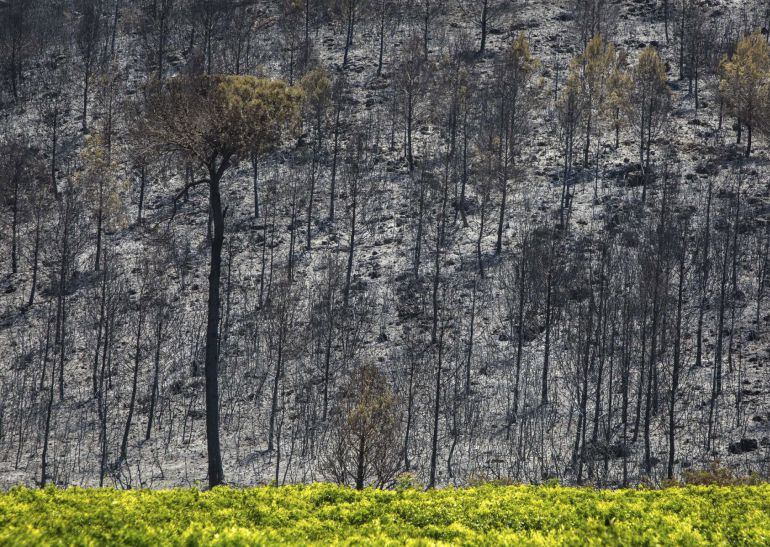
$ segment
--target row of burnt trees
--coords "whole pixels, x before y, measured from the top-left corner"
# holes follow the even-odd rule
[[[19,79],[26,78],[31,88],[46,88],[37,110],[45,132],[52,178],[55,183],[62,138],[59,134],[69,118],[77,117],[85,130],[94,114],[105,124],[106,144],[110,149],[114,123],[118,125],[128,73],[124,63],[116,59],[115,44],[137,35],[146,76],[162,81],[169,71],[242,74],[253,70],[263,60],[256,53],[268,38],[267,27],[290,19],[289,8],[302,11],[304,62],[285,73],[290,84],[314,66],[313,38],[326,22],[354,28],[377,13],[381,15],[380,52],[384,46],[386,25],[392,36],[412,18],[411,38],[391,52],[393,76],[389,99],[391,114],[403,118],[406,157],[414,170],[413,127],[425,120],[425,90],[431,87],[432,64],[427,53],[431,34],[415,22],[446,23],[447,7],[441,3],[424,2],[425,20],[392,2],[373,5],[358,0],[333,3],[288,2],[277,17],[262,12],[256,5],[218,1],[150,1],[134,6],[87,0],[76,5],[12,2],[2,11],[5,26],[17,29],[7,50],[20,51],[8,57],[14,98],[19,96]],[[610,44],[616,25],[614,10],[595,2],[576,2],[574,14],[584,50],[572,60],[567,77],[560,77],[558,61],[552,79],[562,128],[565,187],[573,172],[576,140],[581,140],[584,166],[600,151],[607,130],[613,130],[617,149],[621,126],[628,125],[636,132],[642,181],[646,179],[652,143],[661,132],[668,105],[663,64],[650,49],[638,67],[626,67],[625,55]],[[721,27],[709,26],[707,34],[721,38],[708,41],[696,37],[706,29],[702,14],[684,1],[678,9],[679,79],[688,78],[696,112],[700,106],[698,81],[709,74],[720,74],[720,129],[723,111],[738,118],[736,137],[740,143],[742,127],[748,131],[746,154],[750,153],[753,130],[766,128],[768,61],[767,48],[759,34],[742,41],[733,59],[733,48],[742,29],[728,22]],[[502,59],[495,96],[500,97],[501,108],[488,114],[514,120],[501,122],[499,149],[505,148],[501,178],[516,172],[515,157],[529,137],[527,125],[536,66],[530,67],[529,51],[518,61],[515,44],[506,59]],[[336,78],[332,89],[320,90],[314,105],[317,133],[339,139],[340,119],[344,122],[345,78]],[[70,12],[68,7],[76,9],[74,44],[44,25]],[[461,56],[474,50],[462,31],[448,49]],[[473,69],[454,77],[457,86],[477,79]],[[43,71],[27,69],[40,51],[45,52]],[[492,1],[481,6],[490,14],[499,14],[501,8]],[[564,187],[562,210],[571,202],[569,189]],[[395,144],[396,122],[391,123],[391,144]],[[239,32],[234,32],[229,21],[237,21]],[[142,157],[131,160],[141,170]],[[333,197],[328,216],[333,219]],[[72,108],[77,95],[81,104]],[[383,69],[380,57],[377,74]]]
[[[493,277],[480,278],[473,259],[457,272],[443,254],[458,249],[460,225],[448,218],[444,243],[440,239],[442,190],[430,192],[431,227],[424,251],[431,257],[417,286],[392,281],[377,290],[345,292],[346,260],[331,252],[319,276],[289,283],[286,262],[263,262],[256,277],[239,281],[237,264],[246,239],[234,233],[225,252],[220,340],[222,429],[225,433],[225,461],[237,481],[245,479],[231,458],[257,441],[270,457],[254,475],[284,481],[326,477],[356,483],[388,484],[396,470],[415,470],[427,481],[467,480],[474,475],[536,481],[545,476],[603,484],[625,483],[641,476],[669,476],[726,449],[725,430],[739,429],[762,408],[742,380],[753,377],[751,343],[763,335],[768,249],[768,232],[756,228],[745,193],[755,181],[738,169],[726,180],[703,180],[695,206],[683,205],[681,193],[690,190],[673,171],[642,218],[606,228],[603,236],[571,238],[548,226],[526,227]],[[91,478],[139,485],[141,438],[163,443],[170,450],[201,435],[202,382],[204,310],[185,311],[173,295],[183,287],[193,290],[187,257],[179,253],[180,241],[159,240],[132,259],[105,249],[100,270],[83,294],[62,290],[36,313],[42,322],[20,342],[16,365],[4,377],[7,388],[25,403],[3,408],[3,446],[21,468],[42,462],[45,480],[68,481],[92,472]],[[79,254],[87,243],[78,235],[77,204],[72,202],[51,251],[51,278],[56,280],[60,252]],[[395,303],[414,332],[404,336],[402,349],[387,346],[390,337],[399,335],[388,326],[390,291],[399,296]],[[93,456],[78,459],[63,439],[48,445],[51,439],[85,438]],[[375,371],[355,365],[385,354],[392,364]],[[288,240],[274,250],[264,238],[260,246],[285,258]],[[69,366],[72,358],[87,365],[78,373]],[[258,302],[262,275],[268,297]],[[547,430],[561,440],[549,449]],[[76,346],[88,338],[85,352]]]
[[[615,442],[626,482],[631,443],[642,440],[643,474],[653,471],[661,414],[667,409],[670,469],[675,461],[678,384],[688,358],[710,375],[703,445],[710,451],[728,414],[739,425],[743,406],[725,412],[723,378],[742,373],[735,321],[741,321],[740,284],[756,295],[756,323],[759,331],[768,238],[741,206],[741,189],[751,185],[737,166],[727,207],[717,207],[718,178],[710,177],[698,211],[677,210],[673,197],[682,183],[675,158],[653,162],[652,147],[665,124],[670,98],[664,64],[653,48],[644,51],[631,69],[600,34],[588,39],[563,82],[553,76],[564,163],[560,208],[510,237],[509,221],[521,222],[526,185],[533,133],[547,99],[539,63],[522,33],[497,55],[492,80],[482,79],[462,37],[446,47],[434,36],[439,10],[426,1],[420,27],[392,55],[393,83],[382,91],[382,106],[364,115],[356,106],[354,77],[314,67],[308,41],[317,22],[303,5],[306,25],[304,63],[289,62],[287,75],[303,92],[307,137],[291,155],[293,164],[280,183],[260,188],[259,161],[278,138],[277,119],[293,117],[295,91],[249,78],[206,77],[207,73],[251,71],[256,59],[249,43],[262,26],[248,25],[246,44],[231,66],[224,44],[236,34],[207,2],[187,27],[179,18],[183,4],[156,2],[141,6],[160,19],[150,30],[147,76],[157,83],[132,105],[122,101],[126,70],[116,69],[125,39],[121,3],[83,6],[78,11],[77,49],[52,56],[36,77],[52,84],[33,110],[44,137],[9,143],[4,183],[9,190],[10,270],[15,285],[28,265],[26,313],[44,320],[20,361],[38,357],[39,371],[23,367],[3,378],[21,382],[19,396],[37,392],[18,411],[19,432],[3,428],[20,464],[24,441],[42,433],[33,443],[42,483],[68,474],[49,470],[51,438],[70,436],[69,405],[90,400],[84,415],[95,417],[100,482],[110,470],[123,481],[143,393],[150,405],[141,428],[149,439],[158,414],[186,405],[181,436],[189,441],[201,390],[180,394],[163,388],[162,378],[182,362],[193,377],[204,373],[211,484],[223,481],[223,463],[216,458],[221,407],[223,430],[240,436],[244,396],[268,403],[256,433],[264,438],[277,481],[323,453],[325,472],[342,481],[387,483],[397,469],[419,469],[430,486],[440,481],[444,464],[449,477],[485,472],[495,463],[474,461],[478,445],[504,455],[505,475],[538,479],[532,469],[582,479],[600,474],[590,457],[605,440],[604,467],[607,471]],[[176,260],[181,294],[185,291],[184,245],[173,240],[169,257],[150,275],[144,265],[127,274],[107,243],[126,225],[139,230],[149,178],[166,175],[174,167],[186,174],[173,206],[206,186],[210,222],[202,251],[211,256],[207,313],[190,317],[153,282]],[[631,136],[639,151],[643,204],[650,186],[659,198],[603,234],[586,237],[569,230],[577,177],[593,170],[594,194],[606,186],[600,150],[606,129]],[[382,215],[371,195],[387,196],[398,183],[374,167],[387,154],[402,155],[409,183],[402,188],[409,226],[401,243],[408,249],[407,278],[383,283],[383,292],[368,294],[359,276],[361,239],[377,238]],[[252,160],[254,216],[261,223],[257,282],[252,286],[239,281],[237,237],[226,238],[227,205],[219,200],[219,185],[236,160]],[[331,231],[344,241],[342,265],[330,259],[320,289],[297,275],[317,237]],[[723,85],[743,85],[745,70],[729,69],[746,57],[764,62],[760,38],[749,36],[723,66]],[[184,35],[195,45],[186,54],[188,76],[163,87],[165,50],[179,52]],[[405,354],[385,343],[397,334],[387,327],[389,291],[399,294],[397,314],[406,317]],[[566,427],[572,438],[566,460],[545,456],[545,427]],[[489,305],[502,307],[508,346],[502,350],[482,320]],[[340,3],[347,27],[343,65],[354,42],[364,3]],[[71,369],[83,360],[79,339],[89,339],[88,393],[82,393]],[[357,364],[376,359],[374,346],[394,360],[381,366],[388,380]],[[74,151],[73,116],[92,134]],[[148,120],[132,141],[123,126],[128,117]],[[81,68],[80,96],[65,75],[71,65]],[[38,267],[44,267],[46,296],[37,307]],[[265,115],[265,105],[277,105],[287,93],[287,112]],[[753,266],[738,261],[742,248],[755,249]],[[416,135],[427,121],[437,129],[429,139]],[[486,386],[481,378],[499,372],[506,381]],[[180,349],[162,366],[163,345]],[[212,150],[211,130],[228,134]],[[83,284],[91,288],[93,301],[79,300]],[[23,62],[13,78],[33,78]],[[130,177],[137,187],[128,195],[120,181]],[[505,451],[493,430],[502,425],[505,431]],[[382,298],[380,318],[366,312]],[[363,394],[360,402],[343,395],[347,389]],[[295,334],[308,324],[311,342]],[[249,378],[258,378],[265,392],[252,389]],[[743,268],[755,276],[749,284],[740,278]],[[618,263],[628,267],[626,277],[616,277]],[[180,327],[172,335],[168,324],[174,316]],[[65,449],[61,466],[75,465]],[[176,426],[172,418],[165,432],[172,439]],[[705,343],[717,332],[713,354]],[[583,166],[571,159],[581,149]],[[280,231],[288,217],[288,237]]]
[[[372,29],[373,47],[377,52],[377,75],[382,72],[384,59],[399,26],[412,23],[424,38],[424,52],[442,31],[447,15],[456,8],[481,34],[474,48],[482,55],[486,50],[490,26],[506,11],[502,0],[462,1],[453,6],[443,0],[422,0],[415,2],[400,0],[283,0],[270,5],[255,1],[225,0],[143,0],[137,3],[118,0],[74,0],[70,1],[8,0],[0,6],[0,51],[3,55],[2,72],[12,99],[17,100],[29,94],[28,78],[46,47],[75,49],[79,81],[83,123],[87,127],[90,93],[95,80],[105,70],[111,70],[128,38],[137,49],[147,73],[160,80],[184,66],[210,74],[223,73],[244,74],[252,72],[268,60],[263,47],[265,40],[274,42],[288,80],[291,84],[313,63],[320,31],[330,26],[342,39],[340,64],[347,66],[351,47],[357,45],[363,32]],[[269,37],[275,27],[279,30],[279,36]]]

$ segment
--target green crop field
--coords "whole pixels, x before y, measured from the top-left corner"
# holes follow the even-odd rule
[[[204,492],[193,489],[124,491],[80,488],[32,490],[19,487],[0,495],[0,545],[92,545],[115,544],[143,545],[256,544],[383,544],[580,545],[591,544],[650,545],[770,545],[770,485],[729,487],[695,486],[659,490],[633,489],[612,491],[550,486],[492,486],[424,492],[413,489],[357,491],[325,484],[307,486],[263,487],[245,489],[219,488]]]

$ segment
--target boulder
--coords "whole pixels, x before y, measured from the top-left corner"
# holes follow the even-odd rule
[[[755,451],[758,447],[758,442],[756,439],[748,438],[744,438],[737,442],[730,443],[728,450],[731,454],[742,454],[748,452]]]

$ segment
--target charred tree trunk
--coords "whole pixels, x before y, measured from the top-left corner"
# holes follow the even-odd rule
[[[222,484],[224,480],[219,433],[219,424],[220,420],[218,378],[219,372],[218,353],[220,306],[220,288],[222,253],[224,238],[224,213],[221,200],[219,184],[222,176],[229,164],[229,159],[225,158],[219,166],[211,166],[209,170],[209,206],[213,227],[211,241],[205,355],[205,386],[206,426],[209,484],[211,488]]]

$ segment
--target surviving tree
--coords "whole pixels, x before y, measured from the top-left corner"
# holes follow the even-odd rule
[[[207,185],[209,190],[209,205],[213,231],[211,239],[207,323],[205,348],[206,420],[209,483],[211,487],[224,483],[219,437],[218,351],[219,334],[221,257],[225,230],[225,210],[221,197],[221,182],[226,171],[255,150],[263,151],[279,142],[283,130],[293,128],[296,124],[303,95],[301,91],[282,82],[243,76],[200,76],[188,78],[176,78],[153,91],[146,108],[146,117],[141,129],[144,142],[181,154],[204,173],[204,178],[189,181],[177,198],[192,186]]]
[[[721,64],[721,70],[720,91],[728,111],[736,117],[739,124],[745,125],[747,129],[747,139],[745,153],[746,157],[750,156],[752,145],[752,134],[762,115],[767,116],[767,109],[763,107],[762,100],[763,94],[770,83],[770,48],[765,37],[756,32],[739,40],[736,51],[730,59],[726,55]]]

